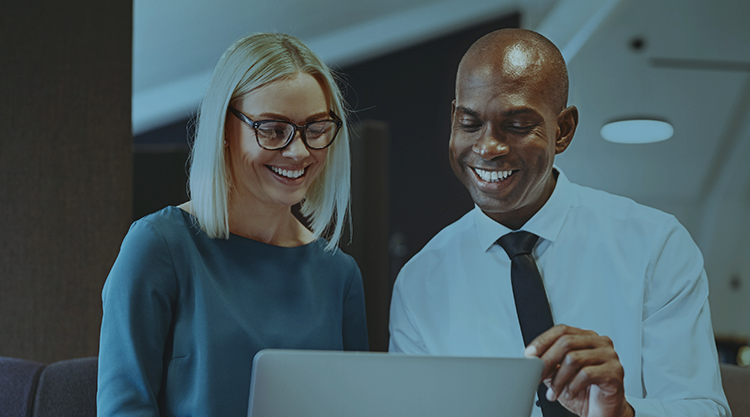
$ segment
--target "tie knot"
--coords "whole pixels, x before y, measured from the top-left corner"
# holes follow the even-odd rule
[[[498,243],[506,252],[511,259],[517,255],[522,254],[530,254],[539,237],[533,233],[522,231],[518,232],[512,232],[505,235],[498,239]]]

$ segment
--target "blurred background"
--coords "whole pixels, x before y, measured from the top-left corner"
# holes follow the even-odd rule
[[[216,61],[232,40],[256,31],[284,32],[299,37],[340,73],[353,124],[353,239],[342,248],[357,258],[365,278],[372,349],[387,349],[387,318],[391,287],[399,268],[436,233],[472,208],[471,198],[449,168],[447,152],[455,70],[462,54],[478,37],[501,27],[523,27],[541,32],[559,47],[568,63],[571,86],[569,103],[579,107],[580,124],[572,145],[556,162],[573,182],[609,191],[673,214],[685,225],[702,250],[709,279],[713,323],[722,362],[750,364],[750,245],[746,241],[750,227],[750,107],[750,2],[743,0],[389,0],[165,1],[75,1],[61,5],[45,0],[38,4],[12,3],[0,19],[1,76],[0,145],[0,257],[0,355],[47,361],[97,354],[101,309],[100,290],[130,222],[167,205],[185,202],[186,161],[195,114]],[[611,143],[603,139],[599,130],[608,122],[635,117],[668,121],[675,131],[667,141],[644,144]]]

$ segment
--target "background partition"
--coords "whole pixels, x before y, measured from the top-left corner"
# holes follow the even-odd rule
[[[0,198],[0,356],[11,356],[47,362],[68,358],[97,355],[101,313],[101,288],[131,219],[132,158],[131,153],[131,61],[132,5],[130,0],[107,1],[77,0],[70,2],[42,0],[33,2],[6,1],[0,14]]]
[[[389,199],[389,163],[388,152],[389,142],[388,127],[386,123],[368,120],[353,126],[351,137],[351,194],[352,234],[348,229],[342,238],[342,249],[354,257],[362,273],[366,302],[366,309],[370,349],[376,351],[388,351],[388,312],[392,287],[389,277],[388,249]]]
[[[514,13],[481,23],[390,53],[342,68],[346,81],[346,100],[355,111],[354,118],[379,120],[387,123],[389,131],[388,148],[388,242],[382,243],[388,246],[389,286],[394,282],[399,269],[440,230],[472,209],[473,204],[469,194],[453,173],[448,160],[448,145],[451,124],[450,111],[455,89],[455,76],[459,61],[470,45],[482,36],[494,30],[520,26],[520,14]]]

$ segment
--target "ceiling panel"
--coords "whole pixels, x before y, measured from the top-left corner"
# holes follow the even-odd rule
[[[134,90],[140,90],[212,69],[221,54],[232,41],[246,34],[262,31],[283,32],[305,39],[321,36],[329,32],[352,26],[389,14],[393,14],[435,2],[434,0],[381,0],[375,1],[353,0],[340,0],[310,1],[306,0],[260,1],[216,0],[210,2],[194,0],[134,0]]]
[[[733,119],[746,116],[732,111],[747,92],[744,86],[748,79],[748,71],[726,71],[688,65],[683,67],[654,67],[651,59],[664,57],[695,60],[750,60],[750,49],[743,40],[750,40],[750,27],[737,19],[738,8],[703,5],[699,7],[685,7],[685,2],[670,0],[660,1],[635,0],[621,2],[591,37],[569,65],[571,81],[571,103],[578,106],[581,114],[580,126],[573,145],[559,161],[570,178],[581,183],[631,197],[642,203],[659,206],[665,201],[693,204],[705,194],[706,182],[716,178],[713,172],[720,169],[728,147],[732,146],[736,138],[727,136]],[[675,128],[675,135],[665,142],[640,145],[624,145],[608,143],[601,138],[599,130],[605,122],[631,116],[647,116],[669,120]],[[640,50],[631,49],[631,40],[641,36],[645,46]],[[750,2],[744,2],[741,7],[748,10]]]
[[[530,21],[537,20],[554,0],[406,0],[324,0],[320,1],[294,0],[261,1],[221,0],[210,2],[166,0],[134,0],[133,79],[133,131],[135,135],[184,119],[195,112],[207,85],[213,67],[226,47],[239,37],[253,32],[264,31],[289,33],[303,40],[325,60],[335,66],[351,64],[487,21],[522,9]]]

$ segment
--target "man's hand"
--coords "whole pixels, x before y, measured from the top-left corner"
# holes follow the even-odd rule
[[[538,336],[526,347],[525,356],[539,356],[546,364],[541,378],[549,388],[547,398],[551,401],[557,400],[570,411],[582,417],[634,417],[634,411],[624,398],[624,370],[614,349],[612,341],[606,336],[600,336],[595,332],[562,325],[557,325]]]

